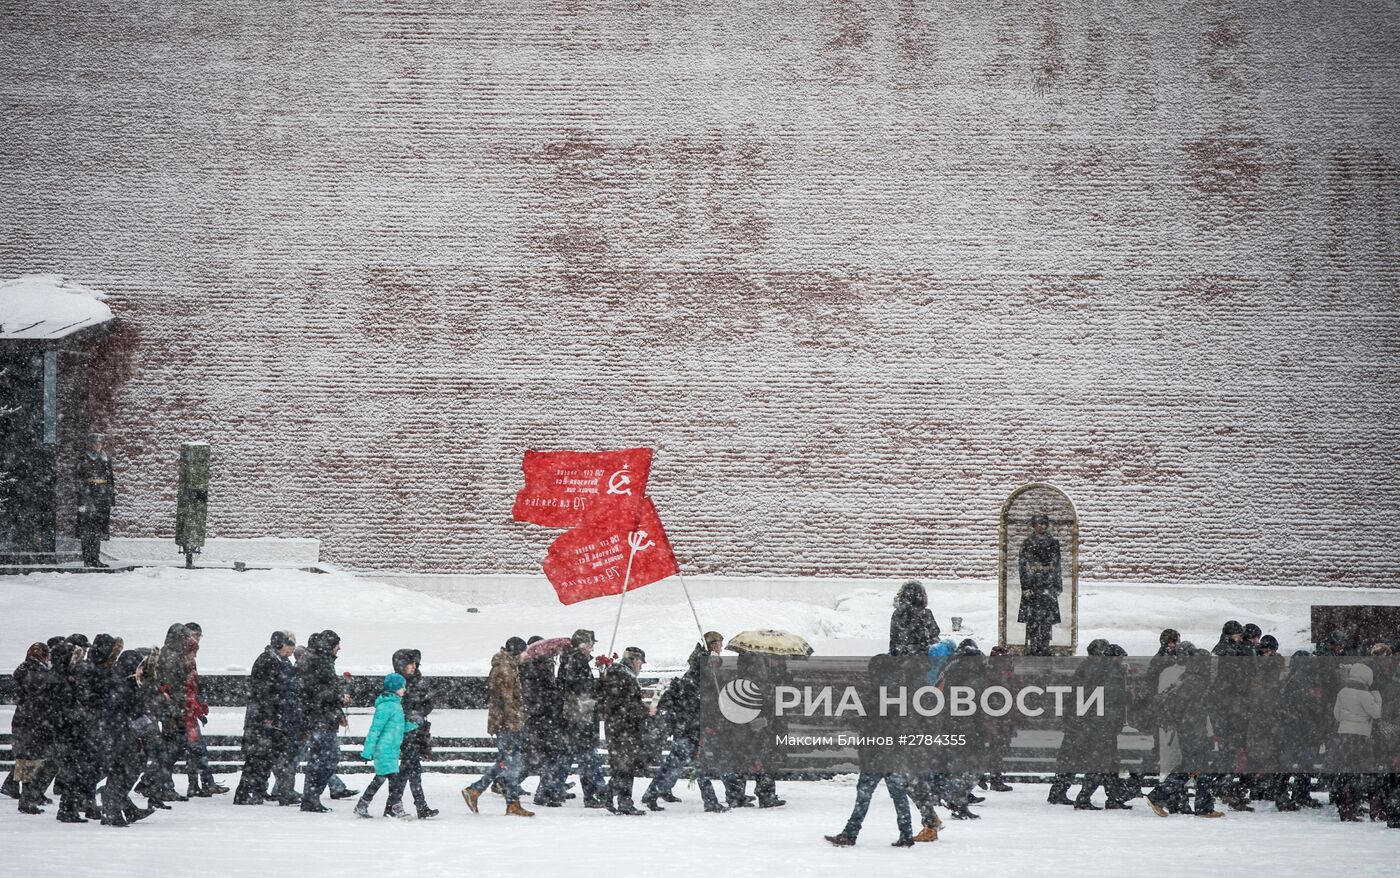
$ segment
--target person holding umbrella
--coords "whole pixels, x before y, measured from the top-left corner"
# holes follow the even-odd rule
[[[760,719],[735,734],[744,736],[735,743],[748,752],[753,771],[747,774],[733,774],[725,778],[726,798],[730,808],[752,807],[755,798],[746,795],[745,788],[748,778],[753,778],[758,806],[762,808],[781,807],[787,803],[777,795],[775,780],[766,768],[773,758],[773,743],[782,732],[778,725],[782,723],[773,710],[775,688],[786,677],[786,660],[791,657],[806,658],[814,651],[803,637],[781,630],[762,629],[742,632],[730,640],[726,648],[739,654],[738,676],[757,684],[762,692],[764,717],[773,716],[774,720]]]
[[[521,657],[519,674],[522,688],[525,719],[523,734],[524,762],[522,777],[538,774],[541,781],[533,800],[535,806],[560,807],[565,797],[551,794],[546,781],[554,775],[561,753],[559,738],[562,720],[562,699],[555,671],[555,657],[570,645],[570,637],[545,639],[537,635],[529,639],[526,650]]]
[[[577,762],[585,807],[602,809],[605,805],[603,799],[605,780],[597,749],[598,730],[596,682],[591,667],[596,634],[588,629],[577,629],[570,639],[568,647],[562,652],[556,677],[561,703],[561,719],[558,754],[550,775],[542,779],[535,793],[563,801],[566,780],[571,766]],[[539,647],[551,641],[543,641],[534,645]]]

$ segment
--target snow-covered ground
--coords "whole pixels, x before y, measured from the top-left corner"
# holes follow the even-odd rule
[[[344,572],[193,570],[171,567],[149,567],[110,575],[49,573],[6,577],[0,583],[0,653],[17,663],[29,643],[58,634],[107,632],[123,637],[128,645],[157,645],[172,622],[198,621],[204,628],[199,665],[205,673],[246,673],[273,629],[291,629],[303,639],[313,631],[332,627],[344,639],[339,667],[357,673],[385,672],[395,648],[420,648],[428,674],[486,674],[492,653],[511,635],[561,636],[581,627],[595,629],[605,645],[613,627],[619,599],[605,598],[563,607],[540,577],[494,577],[485,582],[448,579],[358,577]],[[1200,645],[1213,645],[1224,620],[1253,621],[1278,638],[1285,652],[1308,646],[1311,604],[1400,603],[1400,590],[1321,588],[1301,589],[1080,583],[1080,644],[1105,636],[1138,655],[1155,653],[1159,630],[1172,626]],[[895,581],[804,581],[692,579],[688,581],[702,627],[731,635],[745,628],[780,627],[806,636],[820,655],[871,655],[884,649]],[[635,644],[646,649],[652,671],[679,668],[698,635],[695,621],[674,580],[643,588],[626,599],[616,649]],[[948,635],[953,615],[963,617],[963,632],[986,646],[995,642],[997,603],[994,582],[927,581],[934,612]]]
[[[896,836],[892,806],[883,790],[878,791],[857,848],[831,849],[821,837],[841,830],[855,794],[849,781],[780,784],[787,808],[711,815],[701,812],[698,793],[683,782],[675,790],[684,801],[664,812],[631,819],[583,809],[575,803],[527,819],[505,817],[501,798],[486,796],[479,815],[469,814],[458,793],[464,778],[431,774],[425,779],[429,802],[443,813],[432,821],[361,820],[350,815],[350,802],[331,802],[333,814],[315,815],[275,806],[234,807],[227,795],[178,805],[126,830],[59,824],[49,813],[35,818],[0,806],[0,872],[9,875],[149,875],[174,869],[212,876],[298,876],[502,876],[609,875],[834,876],[955,874],[959,876],[1216,875],[1229,870],[1280,878],[1324,875],[1355,878],[1393,873],[1400,832],[1377,824],[1340,824],[1330,809],[1288,815],[1267,809],[1210,821],[1180,816],[1156,818],[1139,801],[1133,811],[1088,813],[1044,804],[1045,786],[1020,786],[978,807],[982,820],[949,823],[938,842],[904,850],[888,847]],[[382,790],[373,813],[382,813]],[[358,787],[365,776],[349,778]]]

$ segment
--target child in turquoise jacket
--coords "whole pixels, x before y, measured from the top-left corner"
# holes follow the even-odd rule
[[[362,758],[374,761],[375,777],[367,787],[354,809],[354,814],[369,819],[368,807],[381,786],[388,780],[389,792],[384,815],[406,819],[410,816],[402,808],[402,797],[407,779],[399,774],[399,754],[404,735],[417,728],[417,723],[406,723],[401,703],[406,684],[405,678],[399,672],[385,675],[382,694],[376,699],[374,716],[361,753]]]

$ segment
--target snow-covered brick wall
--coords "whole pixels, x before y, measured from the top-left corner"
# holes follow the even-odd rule
[[[1242,2],[583,2],[384,0],[365,4],[222,2],[10,4],[0,16],[0,275],[55,271],[104,289],[123,324],[96,391],[121,483],[115,530],[130,537],[172,532],[178,442],[195,435],[214,444],[211,535],[318,537],[326,560],[357,568],[513,572],[534,570],[550,534],[507,523],[523,448],[655,446],[652,490],[685,569],[724,574],[983,577],[994,574],[999,504],[1020,483],[1048,479],[1069,491],[1081,510],[1086,577],[1390,585],[1400,527],[1400,7],[1390,3]]]

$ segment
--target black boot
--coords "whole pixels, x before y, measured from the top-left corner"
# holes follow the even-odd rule
[[[18,812],[26,814],[40,814],[45,813],[41,805],[45,800],[36,783],[28,782],[21,785],[21,794],[19,798]]]
[[[129,823],[120,809],[113,808],[108,810],[100,819],[101,825],[116,827],[127,827]]]
[[[1067,792],[1072,781],[1073,775],[1057,774],[1053,779],[1047,800],[1050,804],[1065,805],[1072,805],[1075,803],[1067,797]]]
[[[61,798],[59,807],[56,818],[59,822],[82,824],[89,821],[80,814],[76,802],[69,796],[65,796]]]
[[[632,816],[645,816],[646,812],[637,809],[629,796],[619,796],[615,807],[611,810],[616,814]]]

